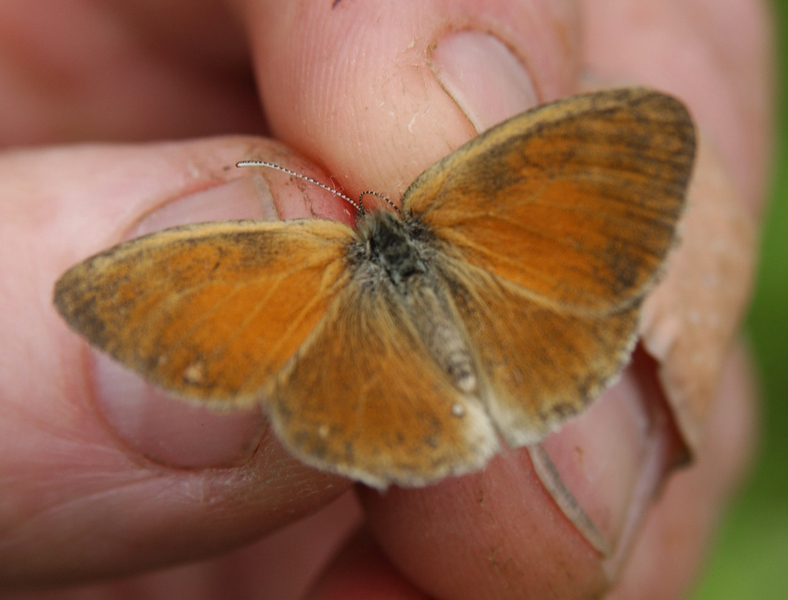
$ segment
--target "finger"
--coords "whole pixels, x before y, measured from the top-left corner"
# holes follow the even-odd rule
[[[369,188],[398,199],[417,174],[480,131],[535,104],[571,93],[578,68],[576,23],[570,4],[543,1],[470,3],[409,0],[395,4],[354,2],[279,2],[240,2],[247,27],[266,116],[275,135],[308,156],[320,161],[347,189],[357,193]]]
[[[349,219],[349,210],[334,197],[315,187],[304,193],[283,174],[236,169],[233,163],[242,158],[267,158],[320,178],[320,173],[278,145],[245,138],[224,139],[133,147],[91,146],[8,153],[0,157],[0,196],[13,200],[0,206],[1,337],[0,382],[0,485],[3,489],[0,536],[0,579],[8,585],[66,581],[122,573],[208,555],[241,544],[330,500],[348,485],[342,479],[319,473],[292,459],[271,436],[259,410],[219,414],[168,398],[86,347],[84,341],[68,329],[51,304],[53,282],[71,265],[124,239],[163,226],[221,218],[318,216]]]
[[[646,518],[643,530],[623,571],[617,587],[609,596],[610,600],[643,599],[644,590],[649,590],[649,598],[656,600],[671,600],[685,597],[703,564],[706,550],[722,512],[739,482],[745,469],[752,462],[754,443],[754,388],[751,370],[746,352],[739,346],[729,357],[708,427],[709,432],[700,451],[698,460],[691,468],[679,473],[668,482],[658,503]]]
[[[308,591],[319,572],[332,558],[338,547],[359,528],[361,516],[351,490],[322,509],[251,544],[213,558],[136,575],[70,586],[60,591],[35,592],[12,595],[13,599],[46,598],[50,599],[93,598],[140,598],[146,600],[167,600],[173,597],[173,590],[178,590],[178,597],[224,600],[228,598],[255,598],[261,600],[281,600],[287,598],[302,598]]]
[[[548,5],[537,2],[508,5],[487,3],[484,18],[463,4],[400,4],[391,15],[363,4],[339,2],[332,11],[327,5],[301,4],[287,12],[289,33],[268,28],[269,16],[283,7],[254,4],[249,10],[250,34],[258,63],[263,99],[273,130],[338,173],[348,174],[347,187],[382,189],[391,195],[401,193],[415,174],[474,134],[519,109],[570,90],[575,66],[571,16],[551,14]],[[522,597],[526,588],[534,597],[549,593],[564,597],[588,597],[608,585],[601,552],[558,507],[533,468],[525,450],[494,459],[482,474],[450,480],[423,490],[390,490],[382,497],[371,491],[361,492],[372,530],[389,559],[421,590],[437,597]],[[632,508],[628,501],[636,486],[656,487],[672,450],[670,434],[655,427],[643,433],[641,423],[651,423],[651,401],[641,389],[637,375],[632,371],[582,427],[568,430],[549,452],[552,461],[565,465],[565,483],[585,493],[585,506],[608,553],[617,545]],[[573,466],[574,447],[588,449],[590,475]],[[496,16],[509,24],[504,44],[494,34]],[[364,56],[364,68],[342,76],[353,57]],[[328,56],[314,54],[313,40],[330,49]],[[550,19],[536,20],[507,12],[520,10]],[[453,22],[467,29],[454,34]],[[285,80],[285,72],[303,75]],[[541,47],[530,44],[536,34]],[[592,486],[595,476],[605,484]]]
[[[654,3],[607,0],[578,3],[587,26],[584,51],[590,81],[641,82],[671,91],[687,102],[703,135],[694,187],[699,194],[704,187],[708,198],[690,197],[690,214],[706,202],[707,208],[687,218],[703,220],[703,227],[692,236],[685,232],[685,247],[696,246],[695,256],[684,265],[695,265],[696,274],[668,272],[665,283],[680,294],[671,293],[672,315],[673,334],[659,341],[669,359],[661,365],[663,374],[689,368],[694,372],[685,379],[695,386],[703,376],[688,356],[714,356],[713,366],[730,381],[729,367],[722,364],[725,349],[737,323],[729,317],[743,312],[750,292],[752,266],[742,269],[742,262],[752,262],[753,248],[737,247],[737,240],[727,239],[724,251],[713,256],[707,251],[721,236],[709,235],[715,223],[727,218],[740,233],[749,230],[750,245],[755,245],[751,214],[758,214],[764,205],[772,131],[773,36],[769,22],[768,3],[746,0],[728,0],[721,2]],[[699,451],[695,476],[682,473],[670,487],[658,510],[650,517],[621,586],[620,597],[642,597],[642,589],[651,589],[656,597],[679,597],[700,566],[703,550],[724,496],[710,479],[699,474],[708,472],[711,460],[724,461],[718,452]],[[702,303],[706,304],[702,314],[728,314],[713,325],[714,333],[705,325],[685,320]],[[711,261],[716,261],[724,286],[713,291],[708,285]],[[719,407],[712,406],[714,414],[705,428],[710,438],[720,435]],[[755,396],[742,393],[736,414],[750,415]],[[716,167],[702,170],[705,143],[707,159],[716,153],[721,159]],[[731,446],[738,450],[736,430],[746,431],[750,421],[742,417],[740,426],[733,428]],[[690,351],[675,353],[669,347],[683,346]],[[730,484],[731,476],[716,479]],[[669,548],[668,535],[676,544]]]
[[[483,18],[462,4],[399,5],[392,15],[381,8],[342,2],[332,5],[288,4],[289,10],[275,4],[250,4],[246,13],[265,105],[273,130],[336,173],[346,174],[346,188],[357,190],[372,186],[397,198],[416,174],[481,128],[500,120],[502,98],[525,107],[536,98],[547,99],[572,90],[577,61],[573,21],[554,14],[549,26],[537,16],[546,14],[545,5],[532,1],[505,8],[488,2]],[[494,460],[483,474],[446,482],[424,491],[391,491],[383,498],[363,492],[372,530],[392,562],[423,590],[440,597],[521,597],[524,593],[586,596],[604,589],[609,582],[604,562],[627,546],[650,499],[673,460],[680,443],[652,377],[654,366],[630,369],[619,384],[585,416],[546,445],[548,464],[542,456],[539,475],[522,451]],[[553,498],[562,496],[561,485],[581,507],[557,507]],[[560,473],[549,495],[542,485],[552,466]],[[287,13],[284,29],[275,27],[271,14]],[[495,18],[506,14],[508,27],[497,29]],[[332,52],[316,55],[314,39]],[[468,55],[483,55],[475,69]],[[506,37],[502,53],[496,41],[496,35]],[[512,13],[528,8],[528,20]],[[505,63],[510,76],[497,77]],[[285,73],[301,74],[286,81]],[[501,576],[502,561],[509,570]]]
[[[145,140],[232,133],[262,133],[264,129],[243,36],[231,14],[221,2],[197,1],[190,3],[187,10],[177,4],[128,2],[91,4],[48,2],[45,10],[35,10],[27,2],[9,1],[0,4],[0,100],[4,114],[0,127],[0,146],[39,144],[89,140]]]

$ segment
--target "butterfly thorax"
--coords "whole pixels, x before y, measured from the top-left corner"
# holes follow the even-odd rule
[[[468,347],[466,334],[459,323],[444,286],[432,266],[436,250],[426,230],[415,220],[403,220],[391,213],[377,212],[365,215],[357,226],[360,240],[351,259],[357,267],[356,274],[369,288],[369,297],[377,296],[384,297],[396,296],[396,305],[401,306],[430,354],[462,392],[471,393],[476,389],[477,379]]]
[[[427,268],[429,249],[423,241],[419,240],[415,228],[392,213],[379,211],[366,214],[358,223],[358,232],[362,243],[358,249],[360,256],[356,257],[383,270],[395,286],[399,287],[403,285],[413,276],[426,274]]]

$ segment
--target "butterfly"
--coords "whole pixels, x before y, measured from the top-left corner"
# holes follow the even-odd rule
[[[53,301],[66,322],[93,345],[154,384],[182,398],[220,409],[262,404],[279,439],[295,456],[318,468],[345,475],[372,486],[416,486],[479,469],[504,445],[517,447],[537,442],[588,405],[623,368],[635,344],[640,306],[674,245],[695,153],[694,127],[688,112],[678,100],[647,88],[624,88],[571,97],[527,111],[483,133],[423,172],[408,188],[401,201],[401,214],[386,209],[360,213],[355,228],[323,219],[215,222],[171,228],[123,243],[75,265],[56,282]]]

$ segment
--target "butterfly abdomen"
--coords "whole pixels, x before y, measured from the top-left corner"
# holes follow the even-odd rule
[[[438,364],[451,378],[457,388],[468,395],[477,392],[477,376],[465,336],[460,328],[459,322],[436,278],[428,275],[416,284],[405,299],[406,306],[410,309],[411,318],[430,354]]]

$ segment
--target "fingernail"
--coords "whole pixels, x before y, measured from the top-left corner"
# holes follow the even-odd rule
[[[133,450],[152,460],[172,467],[191,468],[226,467],[245,463],[253,454],[266,429],[266,422],[260,408],[220,412],[174,397],[144,381],[139,375],[126,369],[105,355],[97,352],[93,356],[94,386],[97,401],[106,420],[121,440]]]
[[[614,580],[628,548],[647,508],[658,491],[667,472],[674,466],[681,443],[669,417],[667,408],[659,396],[659,386],[643,369],[630,366],[623,372],[619,381],[594,402],[580,418],[569,422],[537,446],[529,448],[534,466],[540,479],[564,513],[591,545],[602,554],[604,567],[610,580]]]
[[[279,214],[270,189],[265,179],[259,173],[247,177],[243,177],[173,200],[144,217],[128,235],[129,239],[165,228],[194,223],[226,220],[249,219],[279,220]]]
[[[531,77],[517,56],[513,54],[507,46],[490,34],[477,31],[467,30],[448,34],[440,39],[431,56],[433,72],[444,89],[454,100],[476,129],[481,132],[506,119],[538,104],[538,98]]]
[[[254,452],[267,427],[263,414],[259,407],[242,410],[218,411],[174,397],[146,382],[137,374],[126,369],[102,353],[93,350],[91,363],[96,403],[109,425],[127,446],[150,459],[173,467],[190,468],[222,467],[243,464]],[[164,228],[184,224],[219,220],[257,218],[276,218],[277,213],[272,196],[264,179],[255,174],[174,200],[142,219],[128,237],[134,237]]]

